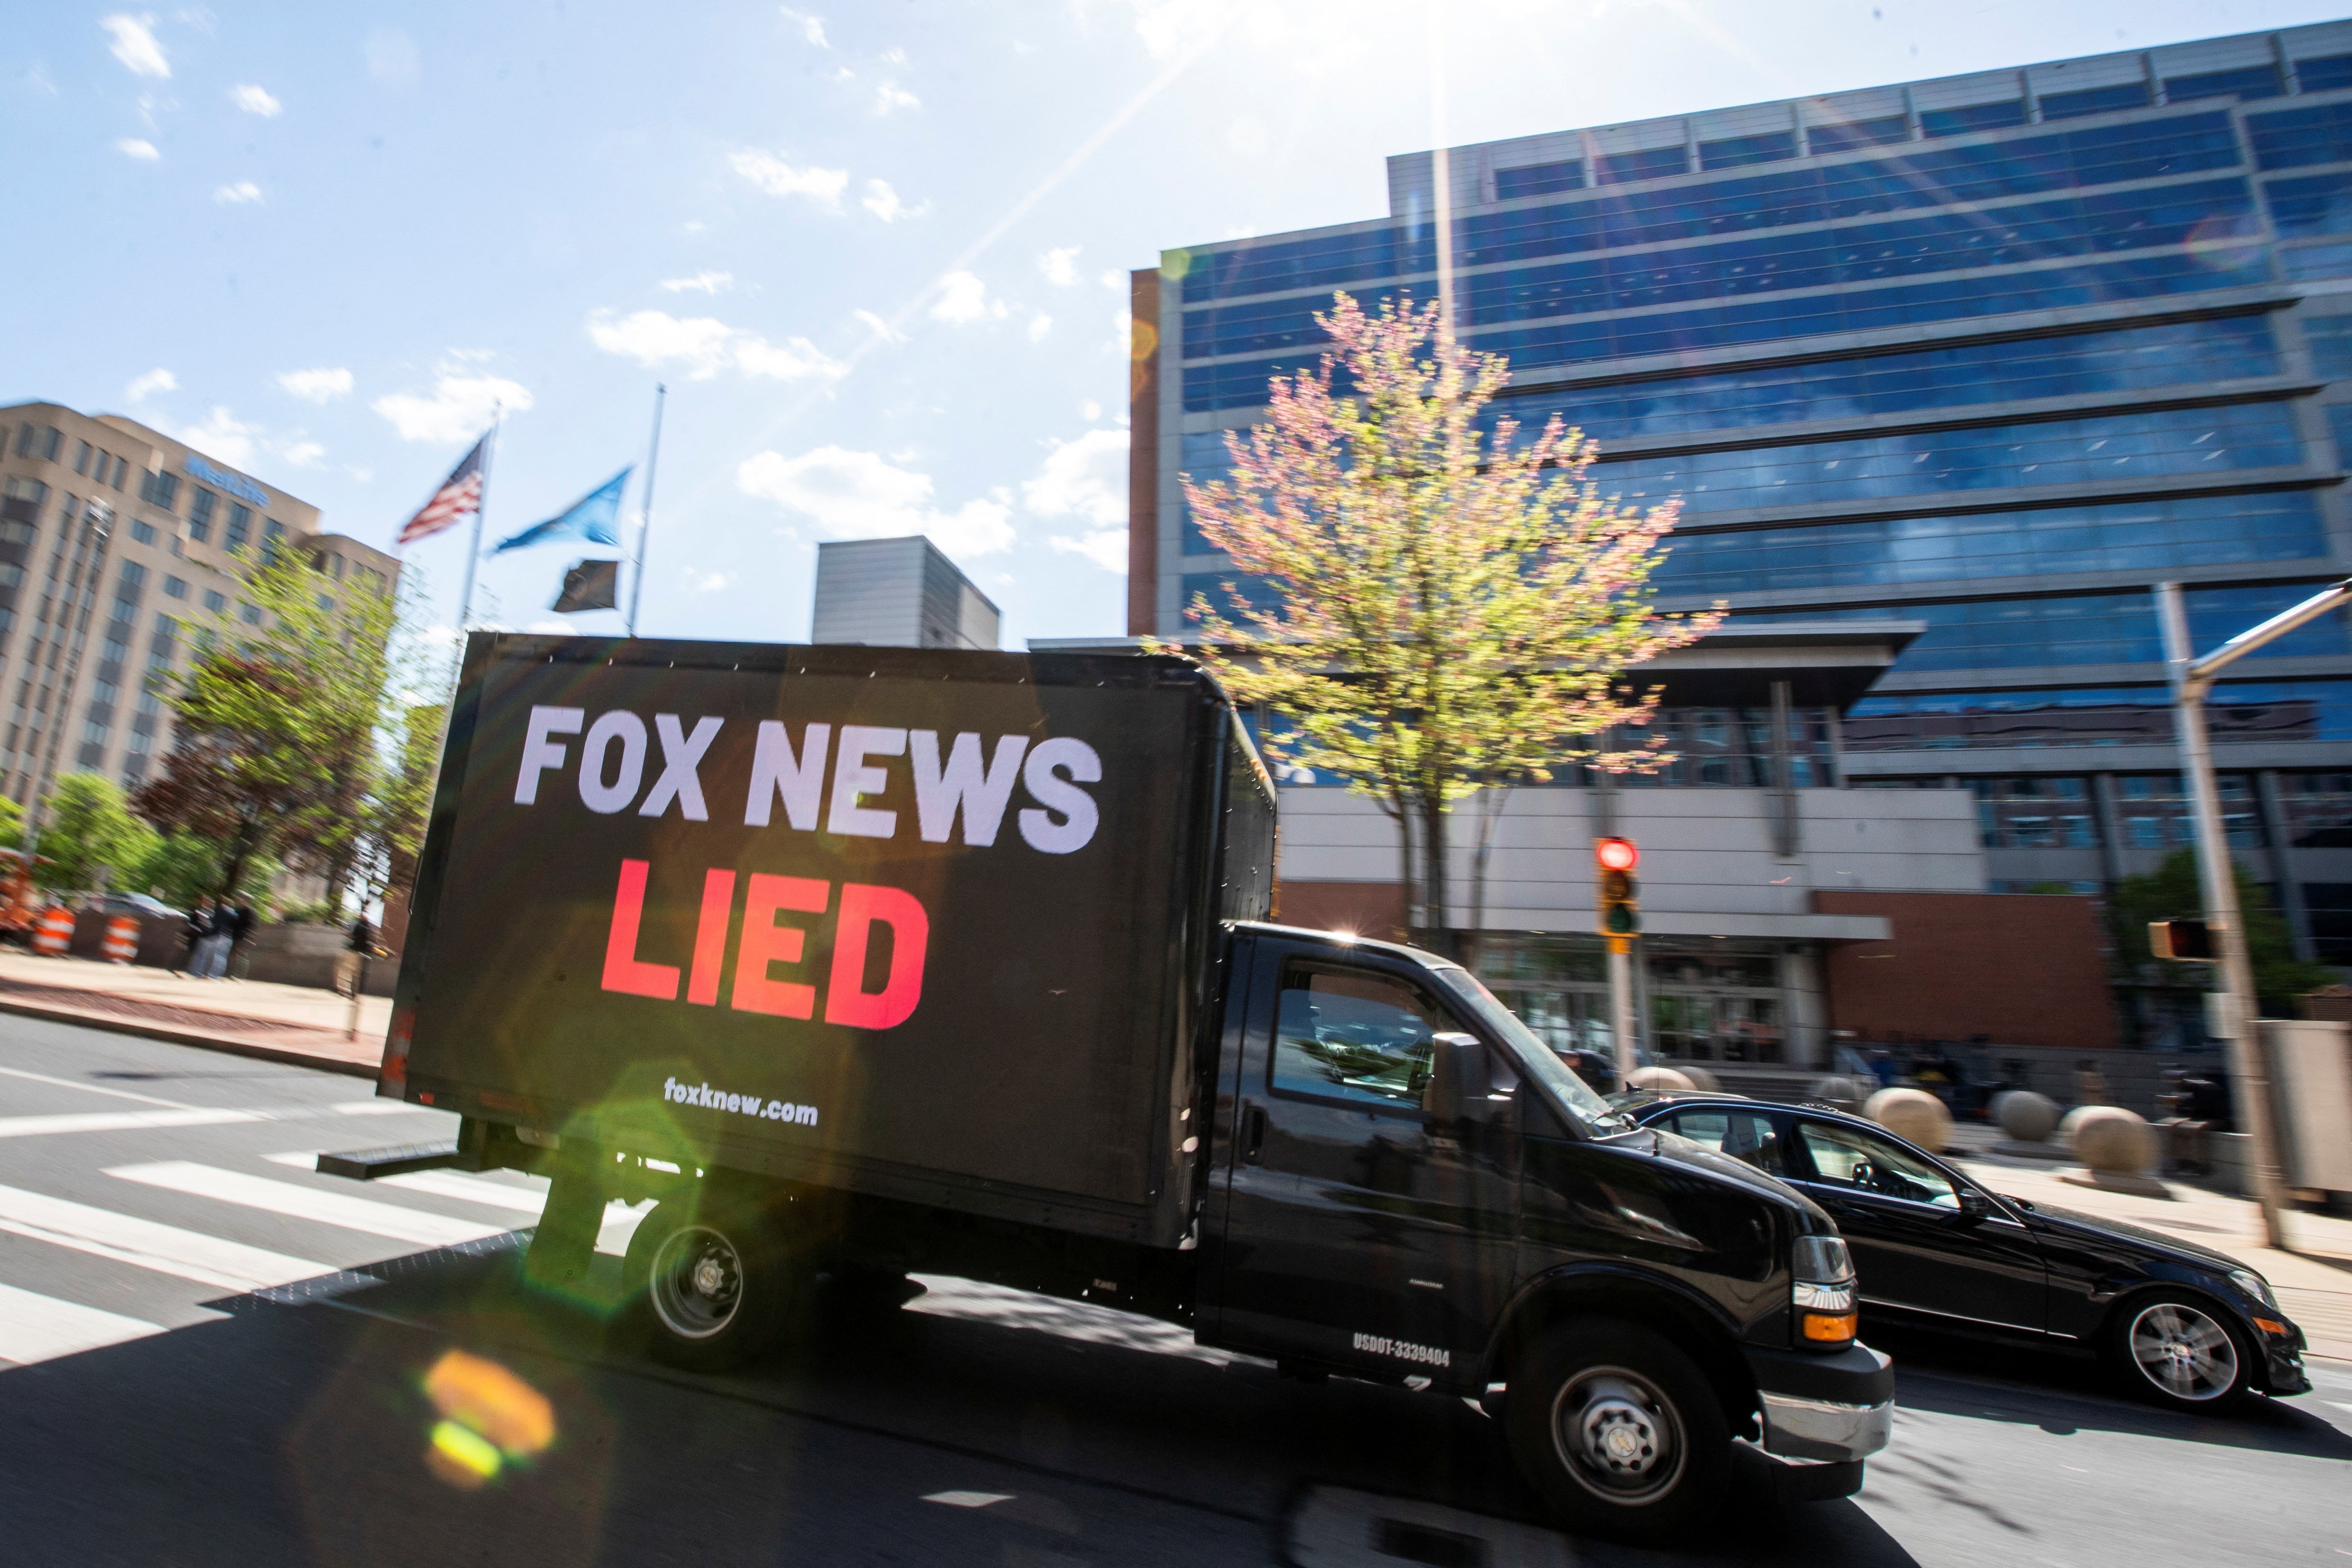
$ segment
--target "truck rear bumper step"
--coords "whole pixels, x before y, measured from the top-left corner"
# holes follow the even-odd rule
[[[461,1157],[455,1140],[426,1143],[419,1143],[347,1152],[321,1152],[317,1156],[315,1169],[320,1173],[336,1175],[362,1181],[459,1165]]]

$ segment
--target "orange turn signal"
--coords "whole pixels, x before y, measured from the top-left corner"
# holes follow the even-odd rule
[[[1836,1342],[1853,1339],[1857,1331],[1857,1314],[1853,1312],[1840,1314],[1805,1312],[1801,1319],[1801,1334],[1806,1341],[1816,1342]]]
[[[2256,1327],[2264,1332],[2282,1336],[2287,1335],[2289,1331],[2284,1323],[2264,1318],[2257,1317],[2252,1320]]]

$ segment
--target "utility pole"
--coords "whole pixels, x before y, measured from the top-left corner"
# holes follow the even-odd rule
[[[647,462],[641,522],[625,627],[626,635],[633,639],[636,637],[647,543],[654,515],[654,498],[663,408],[666,398],[666,384],[657,384]]]
[[[2250,1138],[2253,1183],[2269,1246],[2288,1249],[2283,1220],[2284,1199],[2276,1141],[2267,1047],[2255,1021],[2258,1005],[2249,948],[2222,822],[2204,710],[2205,697],[2221,670],[2237,659],[2352,600],[2352,579],[2346,580],[2240,634],[2200,659],[2193,655],[2180,584],[2162,582],[2155,591],[2173,689],[2177,735],[2191,797],[2205,922],[2218,947],[2227,1046],[2236,1092],[2234,1105]]]

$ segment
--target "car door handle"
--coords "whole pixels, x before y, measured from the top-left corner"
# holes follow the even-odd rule
[[[1259,1163],[1265,1138],[1266,1121],[1265,1110],[1262,1106],[1251,1105],[1245,1111],[1244,1120],[1243,1157],[1244,1163]]]

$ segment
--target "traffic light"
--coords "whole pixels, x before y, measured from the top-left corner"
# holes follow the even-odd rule
[[[1637,882],[1632,873],[1639,862],[1638,847],[1631,839],[1611,837],[1594,840],[1597,931],[1606,937],[1623,939],[1639,934],[1641,928]]]
[[[2148,922],[2149,938],[2152,953],[2157,959],[2179,962],[2214,962],[2217,958],[2210,930],[2203,920],[2171,920]]]

